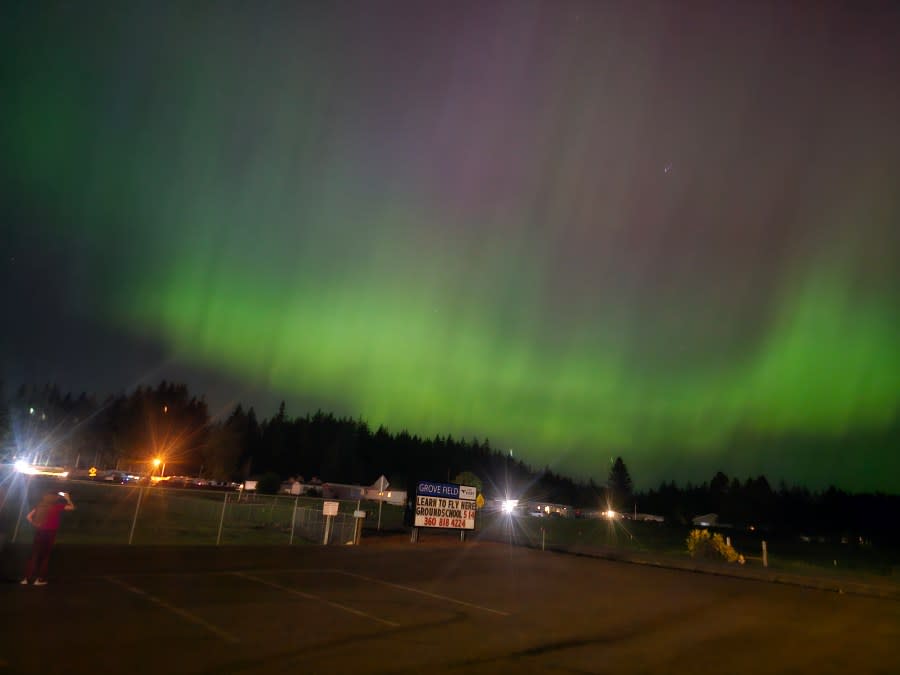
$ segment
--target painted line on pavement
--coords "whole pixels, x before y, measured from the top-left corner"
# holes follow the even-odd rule
[[[106,576],[105,579],[109,582],[125,589],[132,593],[140,596],[188,621],[203,627],[222,639],[235,644],[240,643],[240,640],[235,636],[186,610],[171,604],[152,594],[112,576]]]
[[[460,600],[450,597],[395,583],[351,572],[340,570],[331,570],[332,573],[339,574],[359,579],[418,594],[435,599],[453,603],[502,616],[510,616],[508,612],[503,611],[480,605]]]
[[[232,575],[259,583],[305,599],[321,602],[337,609],[393,627],[400,627],[399,623],[393,622],[345,605],[340,604],[315,595],[311,594],[246,573],[242,572],[231,572]]]

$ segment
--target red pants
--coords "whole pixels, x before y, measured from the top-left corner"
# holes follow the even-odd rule
[[[54,544],[56,535],[56,530],[47,530],[37,529],[34,535],[32,551],[27,565],[26,578],[31,579],[36,577],[43,579],[47,577],[49,563],[50,553]]]

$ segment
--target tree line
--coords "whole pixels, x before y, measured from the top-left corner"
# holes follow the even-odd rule
[[[764,476],[742,480],[717,472],[709,482],[681,486],[665,481],[657,488],[635,493],[627,466],[620,456],[607,470],[603,482],[573,480],[546,467],[536,469],[500,449],[493,448],[488,439],[456,439],[449,435],[424,438],[404,430],[392,432],[382,426],[373,430],[366,421],[320,411],[290,417],[283,402],[273,416],[260,420],[253,408],[238,404],[224,419],[212,419],[205,398],[191,394],[186,385],[164,381],[154,387],[141,387],[101,399],[86,393],[62,393],[56,385],[22,386],[0,406],[0,443],[4,462],[20,457],[39,464],[123,469],[148,473],[155,457],[167,463],[167,474],[200,476],[217,480],[241,480],[266,474],[341,483],[371,484],[384,473],[396,489],[409,489],[416,479],[449,480],[466,471],[480,478],[488,498],[509,497],[571,505],[581,510],[612,510],[665,516],[666,523],[687,524],[698,514],[716,513],[720,523],[794,532],[852,533],[871,537],[893,532],[900,513],[900,496],[877,494],[849,494],[834,487],[818,492],[782,483],[775,490]]]
[[[167,474],[199,475],[215,480],[241,480],[266,474],[341,483],[371,484],[383,473],[398,490],[419,479],[448,480],[467,470],[480,477],[490,496],[531,494],[548,501],[570,504],[592,503],[601,489],[591,481],[580,483],[547,469],[538,471],[490,445],[489,439],[455,439],[451,435],[423,438],[404,430],[394,433],[381,426],[373,430],[364,420],[338,416],[321,410],[296,417],[289,416],[283,402],[272,418],[260,419],[253,408],[237,404],[225,419],[212,420],[205,398],[192,395],[186,385],[164,381],[154,387],[141,387],[103,399],[87,394],[62,393],[56,385],[22,386],[5,403],[0,423],[4,462],[20,457],[39,464],[123,469],[148,472],[154,458],[161,458],[167,464]]]
[[[897,543],[897,523],[900,519],[900,496],[884,494],[852,494],[831,486],[821,491],[812,491],[805,487],[780,483],[777,489],[772,487],[764,475],[742,481],[736,477],[730,479],[721,471],[708,482],[680,487],[673,482],[664,482],[657,488],[640,495],[640,504],[649,511],[663,514],[669,522],[688,524],[694,515],[715,513],[719,524],[784,534],[795,533],[814,535],[825,534]]]

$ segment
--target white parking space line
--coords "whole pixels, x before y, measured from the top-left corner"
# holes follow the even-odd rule
[[[233,575],[262,584],[305,599],[317,601],[338,609],[393,627],[400,627],[399,623],[387,620],[348,606],[328,600],[318,596],[311,594],[246,573],[242,572],[232,572]]]
[[[132,593],[140,596],[190,622],[194,623],[203,627],[222,639],[235,644],[241,643],[239,639],[233,635],[186,610],[171,604],[158,597],[153,595],[142,589],[127,583],[115,577],[110,576],[106,576],[105,579],[109,582],[125,589]]]
[[[342,570],[330,570],[332,573],[339,574],[398,589],[422,595],[428,597],[480,610],[502,616],[507,616],[511,615],[507,612],[468,602],[408,586],[403,585]]]
[[[240,640],[230,633],[186,610],[169,603],[142,589],[132,585],[114,577],[103,577],[109,582],[125,589],[125,590],[145,598],[154,604],[170,611],[185,620],[203,627],[210,632],[228,642],[235,644],[239,644]]]

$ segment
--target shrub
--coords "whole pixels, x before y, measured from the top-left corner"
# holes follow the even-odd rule
[[[724,560],[730,563],[737,562],[744,565],[744,559],[730,544],[726,543],[721,534],[712,534],[707,530],[694,529],[690,533],[686,541],[688,551],[692,558],[701,558],[715,560]]]

